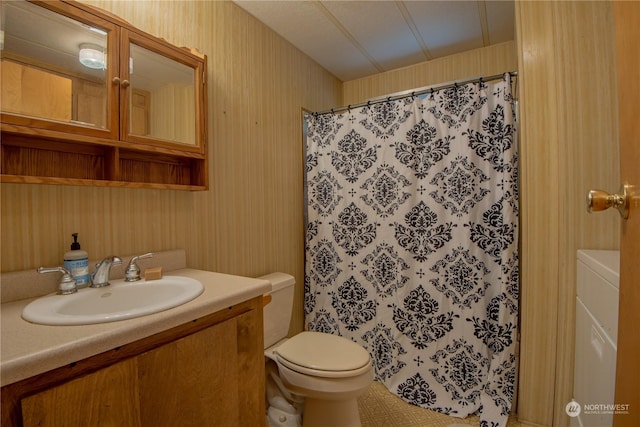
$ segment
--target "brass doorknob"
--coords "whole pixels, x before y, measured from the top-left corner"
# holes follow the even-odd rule
[[[587,194],[587,211],[590,213],[605,210],[611,207],[617,208],[620,214],[623,219],[627,219],[629,215],[629,187],[626,183],[620,189],[618,194],[610,194],[602,190],[590,190]]]

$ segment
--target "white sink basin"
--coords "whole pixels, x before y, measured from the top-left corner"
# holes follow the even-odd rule
[[[30,322],[48,325],[83,325],[110,322],[144,316],[175,307],[181,305],[194,299],[202,293],[204,289],[202,283],[192,278],[176,276],[165,276],[161,279],[151,281],[125,282],[121,280],[112,280],[111,285],[103,288],[89,288],[81,289],[76,293],[69,295],[48,295],[33,301],[24,308],[22,314],[22,318]]]

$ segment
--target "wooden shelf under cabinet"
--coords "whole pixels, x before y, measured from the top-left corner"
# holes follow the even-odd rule
[[[175,153],[176,150],[157,148],[143,150],[117,146],[110,141],[94,141],[90,144],[80,141],[70,141],[66,136],[60,139],[38,136],[27,136],[3,131],[0,149],[0,182],[23,183],[58,184],[89,186],[122,187],[188,190],[203,190],[207,188],[205,156],[192,153]]]

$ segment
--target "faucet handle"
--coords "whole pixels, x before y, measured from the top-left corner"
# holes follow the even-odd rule
[[[62,267],[39,267],[36,271],[42,274],[44,273],[61,272],[62,276],[59,281],[57,293],[61,295],[71,294],[77,292],[76,281],[71,274],[66,268]]]
[[[140,255],[132,257],[127,266],[125,270],[125,281],[128,282],[138,281],[141,280],[140,272],[140,268],[137,264],[137,261],[141,259],[145,259],[153,257],[153,253],[148,253],[146,254]]]

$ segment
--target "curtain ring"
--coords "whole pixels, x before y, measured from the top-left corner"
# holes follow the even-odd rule
[[[435,93],[434,88],[432,88],[430,89],[431,97],[433,98],[435,97]]]
[[[351,106],[350,103],[347,107],[348,112],[351,113]]]
[[[335,113],[333,107],[331,110],[332,115],[333,114]]]
[[[368,100],[367,103],[367,107],[370,107],[371,103],[371,100]]]
[[[387,102],[391,102],[391,97],[390,95],[387,99]]]

